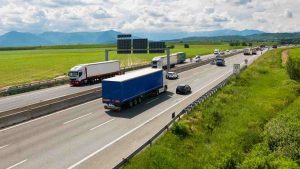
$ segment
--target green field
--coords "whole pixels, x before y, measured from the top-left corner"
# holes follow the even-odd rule
[[[267,53],[256,61],[238,77],[231,80],[228,85],[212,97],[194,109],[191,113],[173,125],[172,129],[163,136],[152,146],[133,158],[124,168],[134,169],[147,168],[180,168],[184,169],[205,168],[247,168],[251,169],[276,168],[299,168],[300,160],[300,117],[299,113],[300,101],[300,84],[290,79],[285,68],[281,64],[281,50],[278,49]]]
[[[51,79],[58,76],[66,75],[70,68],[77,64],[104,61],[105,55],[103,45],[74,45],[66,46],[62,45],[62,46],[24,48],[27,50],[15,50],[18,48],[10,48],[0,52],[0,87],[11,85],[26,83],[39,80]],[[190,48],[183,48],[183,44],[175,45],[175,48],[171,50],[171,53],[180,52],[186,52],[189,58],[198,54],[203,55],[212,53],[215,48],[218,48],[223,50],[235,48],[225,44],[219,45],[190,45]],[[114,52],[110,52],[110,60],[121,60],[121,67],[144,63],[149,63],[154,56],[159,56],[159,54],[152,54],[118,55]],[[110,47],[113,45],[107,45],[104,47]],[[99,46],[99,49],[94,47]]]

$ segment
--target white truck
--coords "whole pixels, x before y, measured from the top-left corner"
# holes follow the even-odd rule
[[[252,50],[249,48],[245,48],[243,51],[244,55],[252,55]]]
[[[75,86],[79,86],[85,84],[90,84],[101,80],[107,78],[122,74],[120,67],[120,62],[117,60],[113,60],[111,61],[100,62],[92,63],[82,64],[75,66],[71,68],[68,75],[70,80],[70,85]]]
[[[251,49],[252,55],[257,55],[257,49],[256,48],[253,48]]]
[[[161,68],[166,69],[167,67],[167,56],[157,56],[159,57],[154,57],[152,60],[152,68]],[[171,68],[175,66],[175,63],[176,65],[178,61],[177,56],[178,55],[170,55],[170,66]]]

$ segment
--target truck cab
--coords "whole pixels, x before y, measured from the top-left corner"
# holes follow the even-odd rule
[[[159,56],[160,57],[154,57],[152,60],[152,65],[151,63],[152,67],[153,68],[162,68],[163,66],[163,58]]]
[[[70,80],[70,84],[73,85],[80,85],[85,78],[85,70],[84,66],[80,65],[79,65],[77,66],[76,66],[72,68],[71,69],[68,74]]]

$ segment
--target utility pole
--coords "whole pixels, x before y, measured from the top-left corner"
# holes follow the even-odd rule
[[[109,50],[107,49],[105,49],[105,61],[108,61],[109,59]]]

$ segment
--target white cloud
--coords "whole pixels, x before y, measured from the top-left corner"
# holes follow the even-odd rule
[[[14,30],[28,32],[61,31],[67,32],[80,31],[99,31],[111,29],[127,32],[138,31],[190,31],[188,32],[222,29],[258,29],[270,32],[292,32],[299,31],[300,22],[298,18],[300,13],[300,1],[286,0],[271,0],[267,1],[255,0],[161,0],[101,0],[103,1],[95,0],[0,0],[0,34]]]

